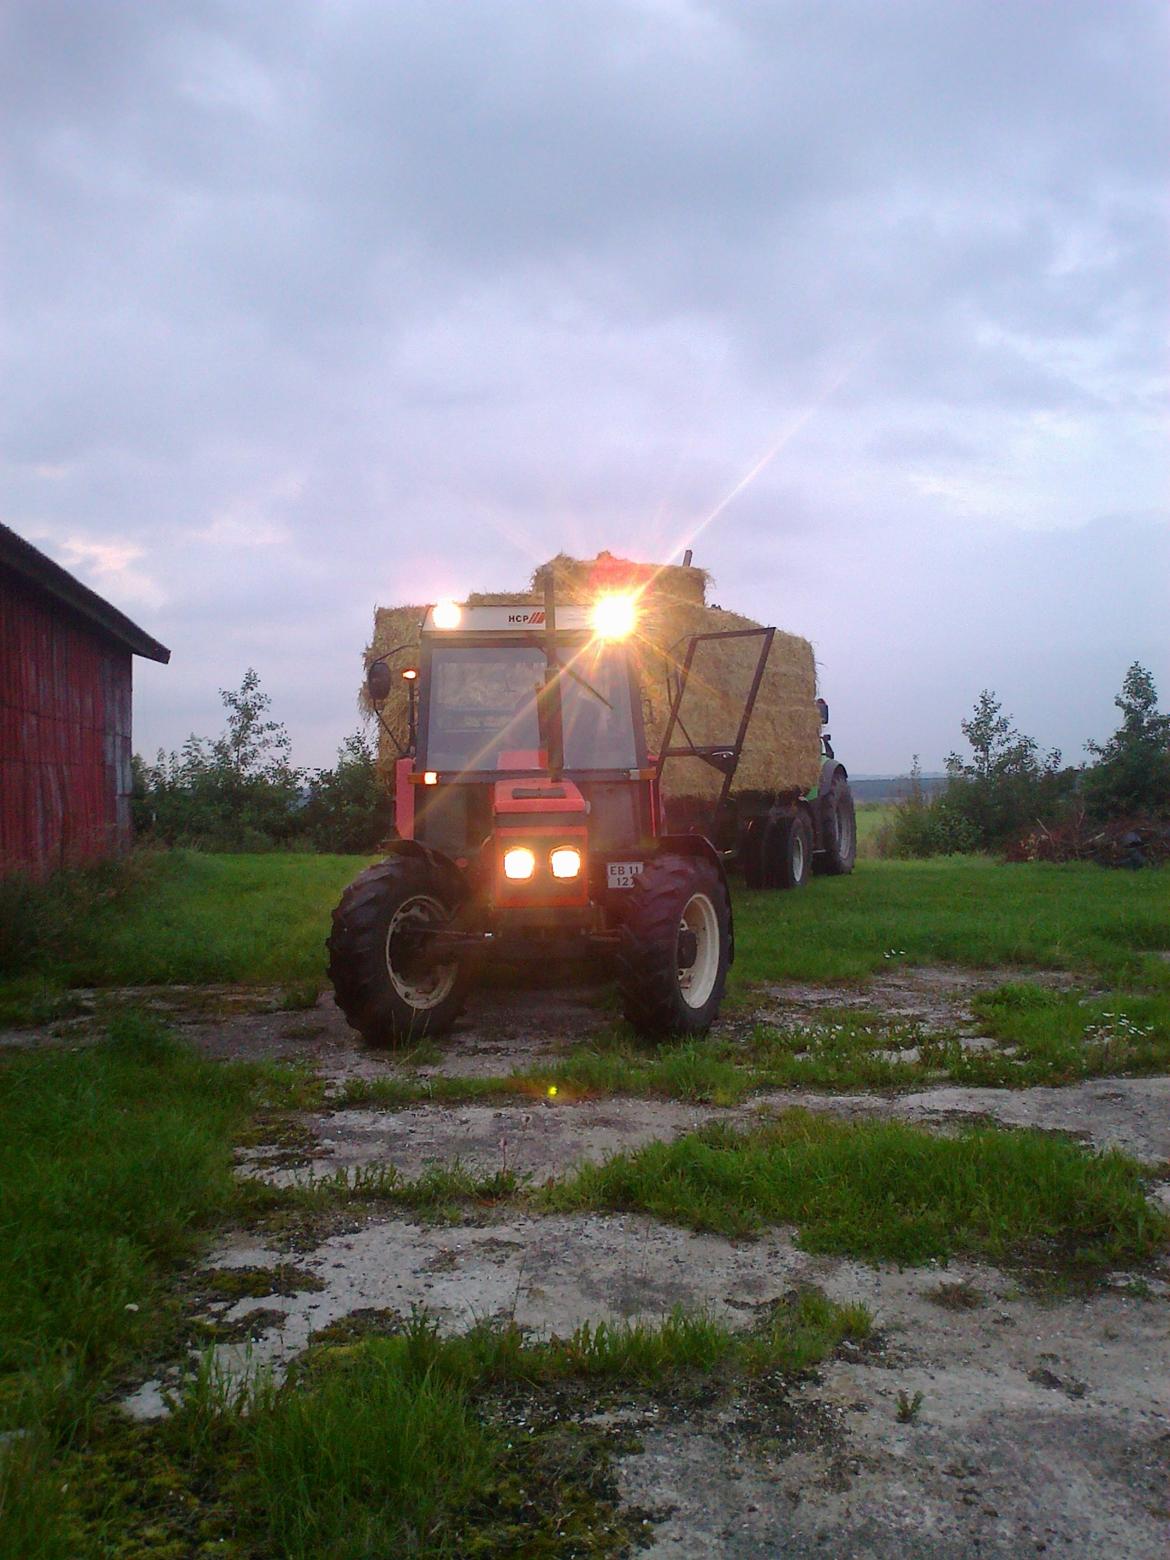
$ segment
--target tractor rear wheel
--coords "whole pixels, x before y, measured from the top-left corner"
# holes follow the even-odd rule
[[[834,780],[823,802],[822,820],[824,848],[816,863],[818,871],[828,875],[843,875],[852,872],[856,858],[856,824],[854,800],[848,783],[839,774]]]
[[[769,887],[781,889],[794,889],[803,887],[810,877],[813,855],[813,839],[811,825],[802,812],[797,812],[793,817],[775,819],[766,846],[769,874]]]
[[[652,1037],[705,1034],[719,1012],[730,959],[730,906],[725,884],[715,864],[702,858],[669,854],[648,863],[635,880],[622,929],[617,961],[619,986],[625,1017],[640,1035]]]
[[[337,1002],[349,1023],[369,1044],[385,1046],[447,1031],[463,1007],[468,981],[466,968],[457,958],[439,965],[428,960],[426,929],[448,923],[460,896],[452,874],[442,874],[422,858],[393,856],[361,873],[345,891],[333,914],[332,932],[326,944],[330,956],[328,969]]]

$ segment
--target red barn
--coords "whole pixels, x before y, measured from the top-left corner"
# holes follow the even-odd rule
[[[168,663],[171,652],[128,619],[122,613],[4,525],[0,524],[0,877],[19,871],[40,876],[59,866],[74,864],[123,851],[130,841],[132,655]]]

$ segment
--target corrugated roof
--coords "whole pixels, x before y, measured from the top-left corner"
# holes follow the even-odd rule
[[[0,566],[7,568],[66,606],[137,655],[164,663],[170,660],[170,650],[143,630],[115,607],[5,525],[0,522]]]

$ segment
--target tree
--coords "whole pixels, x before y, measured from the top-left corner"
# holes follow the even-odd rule
[[[220,697],[228,713],[226,731],[212,746],[215,763],[222,769],[233,772],[242,779],[266,775],[281,779],[289,770],[290,739],[283,724],[265,717],[271,706],[271,698],[261,691],[259,674],[252,668],[247,668],[238,691],[219,689]]]
[[[982,849],[994,849],[1056,807],[1070,788],[1070,776],[1061,770],[1061,753],[1056,749],[1042,756],[1034,740],[1016,731],[993,691],[982,690],[970,718],[960,723],[973,754],[968,762],[952,751],[946,762],[949,784],[939,803],[946,814],[964,821],[968,832]]]
[[[1103,745],[1090,740],[1085,745],[1099,760],[1085,772],[1084,795],[1087,809],[1095,817],[1105,820],[1145,814],[1163,815],[1170,813],[1170,715],[1158,712],[1158,695],[1151,673],[1135,661],[1125,674],[1121,692],[1113,701],[1122,714],[1121,725]]]
[[[159,752],[153,767],[139,761],[135,779],[135,822],[167,844],[195,844],[218,850],[264,849],[291,843],[299,830],[299,811],[303,802],[304,775],[289,763],[290,741],[283,725],[267,716],[272,701],[261,689],[259,675],[249,667],[238,690],[219,690],[228,717],[224,732],[211,742],[191,735],[178,754]]]
[[[393,809],[389,795],[377,771],[375,755],[365,735],[360,730],[346,739],[339,751],[335,769],[318,771],[312,779],[302,819],[305,835],[315,850],[340,853],[367,853],[373,851],[390,832],[393,821]]]

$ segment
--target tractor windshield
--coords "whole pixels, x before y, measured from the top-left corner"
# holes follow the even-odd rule
[[[536,695],[544,680],[545,658],[542,648],[531,644],[460,646],[447,644],[432,650],[427,715],[425,767],[445,772],[540,768],[541,736]],[[638,767],[627,662],[620,647],[592,643],[584,648],[566,645],[558,653],[564,672],[560,680],[565,766],[567,770],[612,770]]]

